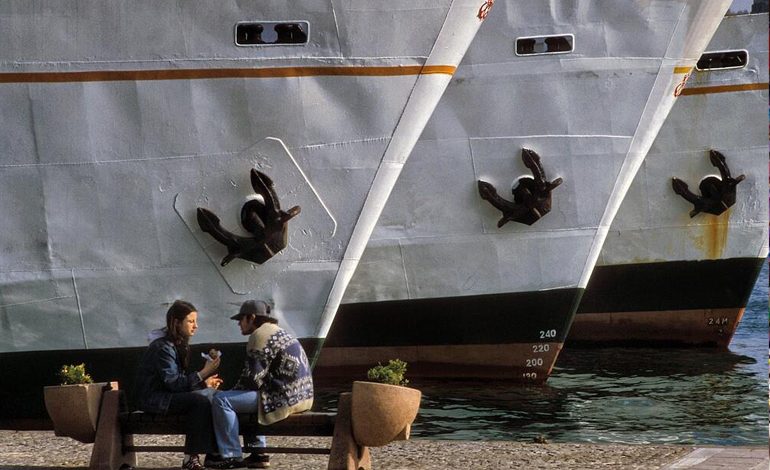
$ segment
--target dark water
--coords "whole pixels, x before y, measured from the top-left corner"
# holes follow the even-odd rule
[[[423,390],[423,399],[419,415],[412,428],[412,438],[529,441],[542,435],[552,442],[591,442],[738,445],[766,445],[768,441],[768,265],[764,265],[743,318],[728,352],[708,349],[667,349],[613,348],[563,351],[547,384],[539,386],[516,386],[506,383],[484,382],[413,381],[412,385]],[[318,400],[332,406],[339,389],[330,385],[318,389]]]

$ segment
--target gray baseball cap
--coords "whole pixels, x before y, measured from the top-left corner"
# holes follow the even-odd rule
[[[239,321],[241,318],[249,314],[274,319],[274,317],[271,312],[272,310],[269,304],[261,300],[247,300],[242,304],[238,313],[230,317],[233,320]]]

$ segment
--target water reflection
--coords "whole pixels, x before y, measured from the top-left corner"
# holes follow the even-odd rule
[[[575,421],[582,423],[578,433],[557,433],[554,440],[599,442],[735,444],[764,443],[767,438],[767,404],[758,395],[758,379],[751,369],[757,363],[756,359],[746,355],[709,350],[675,349],[633,349],[609,348],[595,351],[566,351],[549,382],[549,386],[572,392],[568,407]]]
[[[421,381],[411,383],[423,392],[422,407],[412,430],[413,438],[530,441],[541,435],[554,442],[690,443],[739,445],[762,444],[767,440],[767,410],[765,400],[757,399],[757,376],[745,367],[756,365],[756,359],[743,355],[705,350],[675,350],[610,348],[596,351],[580,350],[566,351],[547,384],[540,386],[513,386],[507,382]],[[338,390],[345,390],[345,384],[326,384],[319,392],[318,400],[333,408]]]
[[[563,351],[548,383],[541,386],[515,386],[505,382],[442,381],[416,380],[411,384],[423,391],[422,407],[412,430],[413,438],[477,440],[505,440],[530,441],[543,434],[551,442],[593,442],[702,444],[725,445],[766,445],[768,437],[767,377],[768,317],[768,270],[766,264],[759,278],[742,321],[728,352],[709,349],[627,348],[579,349]],[[319,408],[335,408],[338,391],[351,389],[349,383],[326,383],[317,386]]]

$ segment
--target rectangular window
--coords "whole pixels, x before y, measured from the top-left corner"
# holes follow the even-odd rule
[[[309,22],[305,21],[277,22],[263,21],[256,21],[254,22],[240,22],[235,25],[235,45],[240,46],[292,45],[303,45],[308,43]]]
[[[748,62],[748,50],[733,50],[731,51],[725,51],[705,52],[698,61],[696,67],[697,71],[714,70],[722,70],[742,68],[747,66]]]
[[[537,36],[529,37],[521,37],[516,39],[516,55],[522,56],[529,55],[560,54],[571,53],[574,49],[574,34],[567,34],[565,35]]]

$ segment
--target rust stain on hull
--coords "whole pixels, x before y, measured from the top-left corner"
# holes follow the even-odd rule
[[[550,343],[532,343],[453,345],[388,346],[374,347],[324,347],[313,371],[314,378],[345,378],[358,379],[365,378],[367,370],[378,363],[384,363],[393,358],[398,358],[408,363],[407,376],[412,377],[457,378],[489,378],[526,383],[544,383],[551,373],[559,353],[563,347],[563,343],[552,342]]]
[[[693,239],[695,246],[703,251],[706,259],[721,259],[727,244],[728,238],[729,221],[732,210],[732,207],[719,216],[707,215],[705,218],[705,224],[701,225],[702,229],[701,235]]]

